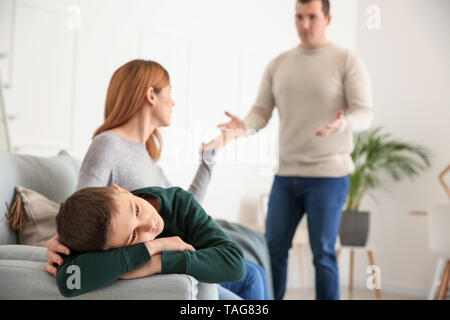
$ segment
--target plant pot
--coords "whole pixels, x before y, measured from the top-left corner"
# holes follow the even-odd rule
[[[369,227],[369,216],[370,212],[352,211],[343,211],[341,221],[339,233],[341,245],[346,246],[359,246],[364,247],[367,243]]]

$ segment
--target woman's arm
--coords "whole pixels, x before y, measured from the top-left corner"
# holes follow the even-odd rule
[[[85,187],[104,186],[109,186],[112,173],[117,157],[115,157],[117,152],[113,141],[106,136],[94,138],[84,158],[80,169],[77,187],[77,190]]]
[[[223,131],[221,134],[207,143],[203,143],[200,151],[201,163],[197,171],[193,181],[191,185],[187,191],[193,194],[196,200],[200,203],[202,203],[205,196],[206,191],[210,181],[211,177],[212,170],[215,164],[215,157],[216,153],[226,145],[233,138],[228,137],[226,131]]]
[[[190,186],[187,191],[191,193],[199,203],[203,202],[206,192],[210,182],[213,168],[215,164],[215,150],[211,149],[205,150],[200,150],[201,162],[197,170],[193,180]]]

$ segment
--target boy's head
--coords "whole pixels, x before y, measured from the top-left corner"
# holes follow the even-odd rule
[[[78,190],[63,202],[56,217],[57,231],[60,242],[76,252],[101,251],[121,247],[152,240],[161,233],[164,227],[164,222],[158,212],[159,204],[156,198],[145,199],[134,195],[128,191],[115,185],[111,187],[89,187]]]

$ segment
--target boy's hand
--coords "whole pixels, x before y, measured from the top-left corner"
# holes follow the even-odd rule
[[[153,255],[151,260],[145,263],[134,270],[130,271],[130,272],[120,277],[120,279],[132,279],[145,277],[153,275],[161,272],[161,254],[155,254],[157,255]]]
[[[46,254],[48,258],[48,261],[45,267],[47,271],[56,277],[57,273],[57,268],[53,265],[56,264],[60,266],[64,263],[62,257],[57,253],[61,253],[66,255],[70,255],[70,249],[65,246],[59,242],[59,239],[57,235],[56,235],[49,240],[46,245],[47,249]]]
[[[152,256],[159,253],[163,251],[177,251],[181,252],[186,251],[195,251],[195,248],[191,245],[184,242],[181,238],[177,236],[161,238],[145,242],[145,244],[148,250],[150,255]]]
[[[189,244],[185,243],[181,238],[177,236],[170,237],[160,238],[144,242],[151,257],[151,260],[145,263],[136,269],[120,277],[120,279],[131,279],[144,277],[153,275],[161,272],[161,251],[177,251],[181,252],[186,251],[195,251],[195,248]]]

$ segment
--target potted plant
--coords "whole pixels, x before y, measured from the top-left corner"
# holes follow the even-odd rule
[[[386,178],[396,181],[400,181],[406,177],[413,178],[430,166],[429,155],[429,151],[423,147],[398,140],[392,139],[390,134],[381,133],[382,128],[378,127],[373,129],[359,133],[355,135],[355,145],[354,150],[351,155],[355,165],[355,170],[350,176],[350,185],[349,192],[342,216],[339,234],[341,245],[348,246],[365,246],[367,241],[369,228],[369,212],[365,211],[360,211],[360,205],[364,196],[368,194],[372,196],[370,192],[381,187]]]

